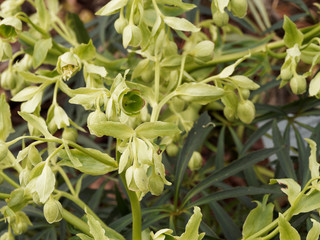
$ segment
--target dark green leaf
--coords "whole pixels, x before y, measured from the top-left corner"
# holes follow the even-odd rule
[[[211,201],[210,206],[214,213],[215,217],[219,224],[221,228],[223,233],[227,240],[241,239],[241,233],[239,229],[227,212],[216,202],[212,202]]]
[[[256,163],[261,161],[267,158],[273,154],[278,152],[281,148],[270,148],[268,149],[264,149],[253,152],[246,155],[234,161],[230,164],[225,167],[214,172],[188,192],[184,200],[182,205],[185,205],[187,202],[189,200],[198,193],[202,191],[210,186],[214,183],[218,182],[231,176],[255,164]]]
[[[198,150],[210,132],[212,130],[213,126],[207,126],[209,122],[210,124],[211,119],[207,113],[203,113],[195,124],[194,126],[189,133],[185,143],[178,157],[178,160],[175,169],[176,173],[175,174],[175,179],[174,183],[175,187],[175,201],[178,201],[180,186],[187,167],[189,161],[194,151]]]
[[[88,43],[90,39],[90,38],[86,29],[83,23],[77,14],[69,13],[68,12],[67,19],[67,25],[74,31],[78,42],[81,43]]]
[[[290,141],[289,143],[285,141],[285,140],[282,136],[277,124],[277,121],[274,120],[272,127],[273,140],[274,146],[283,146],[283,148],[278,152],[277,153],[278,160],[281,167],[281,168],[286,175],[286,176],[295,180],[297,180],[297,178],[294,170],[293,163],[290,157],[289,153]]]

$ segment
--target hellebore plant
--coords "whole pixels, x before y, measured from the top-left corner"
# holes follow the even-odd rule
[[[202,114],[196,125],[202,108],[210,106],[223,113],[217,118],[248,125],[253,122],[256,116],[255,102],[260,99],[250,97],[251,92],[259,89],[260,85],[245,75],[237,72],[238,67],[249,59],[261,54],[285,58],[280,71],[281,87],[288,84],[295,95],[307,92],[307,78],[314,75],[313,70],[319,62],[319,24],[300,31],[289,18],[285,17],[283,27],[285,34],[283,39],[262,44],[246,50],[222,55],[216,48],[220,27],[226,31],[230,17],[244,18],[248,8],[248,0],[212,0],[211,5],[212,18],[200,22],[198,13],[194,24],[180,16],[198,6],[178,0],[111,0],[95,14],[113,17],[115,31],[122,36],[122,46],[128,53],[128,58],[116,59],[106,50],[106,54],[100,54],[96,39],[90,38],[79,18],[73,14],[65,22],[58,17],[60,9],[59,0],[26,0],[36,11],[30,17],[20,10],[25,1],[6,0],[1,4],[0,39],[0,61],[8,61],[8,66],[1,75],[1,86],[8,94],[2,94],[0,100],[0,177],[12,187],[0,195],[5,202],[1,209],[2,219],[8,227],[0,239],[12,239],[16,236],[26,234],[35,224],[25,209],[33,207],[41,210],[47,223],[52,224],[65,220],[72,228],[70,239],[121,240],[126,239],[120,232],[107,225],[80,195],[88,175],[107,176],[123,191],[117,190],[117,199],[127,195],[131,208],[127,225],[132,222],[131,239],[136,240],[144,239],[163,240],[175,239],[184,240],[199,240],[210,236],[216,237],[202,221],[201,209],[194,204],[194,197],[212,183],[223,178],[213,175],[203,179],[203,185],[181,194],[184,174],[188,166],[193,175],[203,167],[203,159],[199,147],[214,125],[207,115]],[[311,149],[309,164],[312,179],[302,187],[292,178],[270,180],[285,186],[282,190],[288,196],[290,207],[273,221],[274,205],[265,197],[249,214],[243,226],[242,239],[270,239],[280,233],[280,239],[299,239],[299,233],[288,223],[294,215],[319,209],[319,165],[316,160],[316,142],[307,139]],[[164,213],[169,222],[168,227],[157,229],[151,225],[145,226],[140,202],[151,195],[159,197],[153,209]],[[10,108],[6,97],[11,95],[10,101],[21,103],[18,114],[27,124],[27,129],[18,135],[14,135]],[[109,138],[109,151],[86,146],[80,140],[80,136]],[[239,159],[243,164],[239,171],[278,152],[279,147],[252,154],[252,163]],[[309,83],[309,96],[320,97],[319,72]],[[317,239],[320,233],[320,223],[313,219],[313,225],[306,239]],[[176,163],[174,180],[168,174],[168,166],[172,168],[167,155],[184,159]],[[66,198],[82,210],[82,218],[61,202]],[[296,71],[300,61],[311,65],[309,71],[302,74]],[[178,229],[180,214],[187,214],[188,218],[184,230]],[[81,121],[76,121],[70,117],[71,109],[81,112]],[[181,151],[183,141],[194,143],[194,147]],[[20,42],[20,50],[13,52],[11,43]],[[220,63],[229,63],[218,71],[214,71],[214,66]],[[184,40],[183,48],[177,45],[178,37]],[[44,103],[50,104],[44,113]],[[63,104],[68,97],[68,105]],[[165,207],[157,209],[162,203]],[[272,52],[279,49],[281,53]]]

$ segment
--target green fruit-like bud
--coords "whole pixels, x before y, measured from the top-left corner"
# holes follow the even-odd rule
[[[140,28],[135,25],[131,24],[130,24],[126,26],[123,31],[123,45],[126,49],[128,46],[137,47],[140,45],[140,44],[142,40],[142,34]]]
[[[227,106],[223,109],[223,112],[228,121],[234,121],[235,117],[235,112],[236,112],[234,108]]]
[[[169,156],[172,157],[176,156],[179,150],[178,146],[176,144],[172,143],[170,144],[166,147],[166,151]]]
[[[63,209],[61,203],[58,201],[52,198],[50,198],[45,204],[43,209],[44,215],[48,223],[52,224],[52,223],[61,221],[62,217],[62,213]]]
[[[105,114],[98,109],[94,112],[90,113],[87,119],[87,125],[91,134],[93,134],[99,137],[100,137],[104,136],[100,134],[100,129],[98,129],[97,125],[98,125],[97,123],[108,121],[106,114]]]
[[[221,27],[227,24],[228,24],[229,20],[229,15],[225,12],[224,12],[217,11],[213,13],[213,22],[217,25],[215,26]]]
[[[231,8],[232,14],[237,17],[242,18],[246,15],[248,6],[247,0],[230,0],[230,4],[229,2]]]
[[[201,154],[199,152],[195,151],[194,151],[188,164],[188,166],[191,171],[195,171],[200,169],[202,165],[203,160]]]
[[[2,236],[1,234],[0,240],[15,240],[14,235],[10,232],[5,232]]]
[[[242,88],[241,90],[241,94],[243,98],[243,99],[247,100],[250,96],[250,91],[251,90]]]
[[[116,33],[122,34],[124,29],[128,24],[128,22],[126,18],[120,16],[115,22],[114,24],[115,30],[118,32]]]
[[[237,114],[240,120],[245,123],[247,124],[251,123],[255,116],[255,107],[253,103],[249,100],[246,100],[239,102],[237,109]]]
[[[0,141],[0,161],[4,160],[6,157],[8,153],[8,148],[4,142],[2,141]]]
[[[11,42],[15,42],[17,38],[18,33],[20,33],[22,29],[22,23],[19,18],[13,17],[6,17],[8,18],[4,18],[1,22],[0,20],[0,37],[5,40]]]
[[[27,215],[23,212],[20,211],[16,213],[15,219],[11,224],[12,229],[15,234],[17,235],[21,235],[23,233],[27,231],[29,225],[33,225],[32,224],[29,219]]]
[[[290,87],[293,93],[297,95],[299,94],[303,94],[306,90],[306,80],[303,76],[299,75],[295,75],[290,81]]]
[[[199,42],[193,49],[191,53],[197,58],[202,61],[208,61],[212,59],[214,48],[214,44],[213,42],[208,40],[204,40],[204,41]]]
[[[67,52],[58,57],[57,68],[58,73],[62,75],[63,80],[67,80],[69,79],[77,73],[81,68],[81,61],[79,57],[75,54],[70,52]]]
[[[63,139],[68,140],[73,142],[77,142],[76,141],[78,137],[78,133],[77,129],[73,128],[64,128],[64,130],[62,136]]]

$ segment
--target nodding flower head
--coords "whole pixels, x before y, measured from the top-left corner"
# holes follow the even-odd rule
[[[71,52],[67,52],[60,56],[59,56],[57,64],[57,69],[58,73],[62,75],[63,80],[68,80],[78,72],[81,68],[81,62],[79,57],[75,54]]]

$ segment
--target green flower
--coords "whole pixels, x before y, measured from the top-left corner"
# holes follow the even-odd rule
[[[22,23],[18,18],[14,17],[6,17],[8,18],[4,18],[1,22],[0,20],[0,37],[5,40],[11,42],[15,42],[17,39],[18,34],[21,32],[22,28]]]
[[[80,58],[75,54],[71,52],[67,52],[60,56],[59,56],[57,64],[57,69],[58,73],[62,75],[62,79],[66,81],[67,80],[68,80],[73,76],[79,71],[80,71],[82,66]]]

